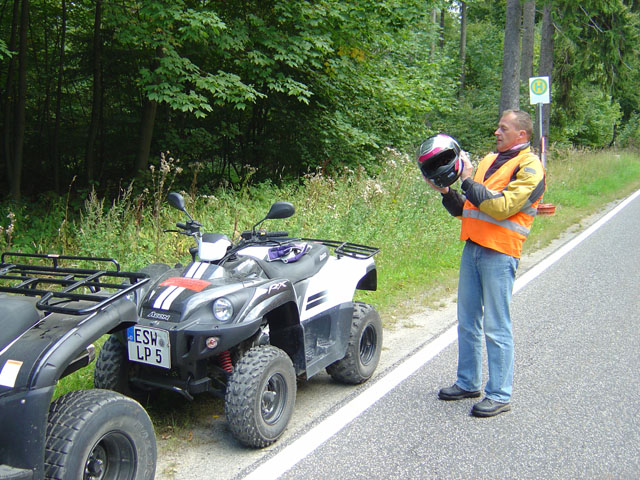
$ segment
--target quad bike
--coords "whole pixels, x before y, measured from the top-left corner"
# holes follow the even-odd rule
[[[150,281],[148,276],[141,273],[122,272],[114,259],[14,253],[6,252],[0,259],[0,480],[50,479],[67,480],[90,479],[149,480],[154,478],[156,462],[156,446],[153,426],[147,414],[140,404],[125,396],[109,390],[76,390],[52,400],[58,380],[87,365],[96,357],[93,342],[104,335],[133,324],[124,319],[136,319],[136,304],[132,301],[134,293]],[[95,268],[79,268],[92,264]]]
[[[134,325],[113,334],[101,349],[96,365],[94,383],[97,388],[112,389],[137,398],[162,388],[177,392],[188,399],[205,392],[224,397],[226,418],[235,437],[246,446],[265,447],[279,438],[290,420],[295,402],[297,378],[307,379],[325,370],[337,381],[349,384],[360,384],[372,376],[380,358],[383,332],[380,318],[373,306],[352,301],[355,289],[376,290],[377,273],[373,257],[379,249],[352,243],[289,237],[287,232],[268,232],[257,228],[264,220],[288,218],[294,213],[294,206],[286,202],[275,202],[265,217],[249,231],[243,232],[235,245],[223,234],[201,233],[201,225],[186,212],[183,196],[170,192],[168,202],[187,216],[188,222],[175,224],[179,230],[167,230],[195,237],[197,246],[190,249],[192,262],[185,267],[152,264],[141,271],[151,276],[151,285],[138,293],[138,318]]]

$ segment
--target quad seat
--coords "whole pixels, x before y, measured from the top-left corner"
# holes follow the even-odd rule
[[[298,261],[291,263],[284,263],[278,260],[272,261],[267,261],[263,259],[252,257],[256,260],[269,279],[282,278],[288,279],[294,284],[299,282],[316,274],[327,262],[330,255],[327,246],[317,243],[309,243],[310,248]]]
[[[4,295],[0,294],[0,321],[2,324],[2,329],[0,329],[0,351],[37,323],[41,316],[35,306],[35,299],[31,300],[24,298],[17,298],[10,295]]]

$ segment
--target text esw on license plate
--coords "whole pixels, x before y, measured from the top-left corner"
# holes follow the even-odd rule
[[[127,340],[129,360],[169,369],[171,368],[170,361],[170,348],[169,333],[165,330],[140,326],[135,326],[127,328]]]

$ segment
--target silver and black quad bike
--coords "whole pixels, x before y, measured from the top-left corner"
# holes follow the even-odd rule
[[[377,272],[373,257],[379,249],[352,243],[289,237],[287,232],[269,232],[257,229],[265,220],[287,218],[294,214],[293,204],[277,201],[264,218],[234,244],[223,234],[201,233],[201,225],[186,212],[183,196],[171,192],[168,202],[187,216],[188,222],[177,224],[177,232],[195,237],[197,246],[191,249],[192,262],[185,267],[172,268],[162,264],[152,264],[141,271],[151,277],[152,284],[138,300],[138,318],[135,324],[112,335],[101,350],[96,365],[94,381],[96,387],[111,389],[136,397],[160,389],[172,390],[191,400],[195,394],[213,393],[224,397],[226,417],[234,436],[247,446],[264,447],[279,439],[290,420],[295,402],[297,378],[307,379],[326,369],[336,381],[360,385],[372,376],[380,358],[383,332],[380,317],[372,306],[353,300],[355,289],[376,290]]]
[[[95,358],[94,342],[102,336],[130,326],[136,319],[136,306],[133,300],[134,293],[150,282],[147,275],[120,271],[118,263],[114,259],[14,253],[6,252],[0,257],[0,480],[50,479],[67,480],[90,479],[153,480],[156,466],[156,444],[153,426],[145,410],[134,400],[118,393],[106,390],[76,390],[52,400],[58,380],[87,365]]]

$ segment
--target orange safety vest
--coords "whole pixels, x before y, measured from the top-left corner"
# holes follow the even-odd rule
[[[470,240],[480,245],[520,259],[522,246],[530,231],[535,216],[537,212],[537,206],[542,196],[532,204],[528,204],[520,211],[504,220],[498,220],[475,207],[470,201],[466,200],[463,207],[461,234],[461,241]],[[500,192],[506,188],[512,177],[515,170],[520,164],[522,156],[518,155],[505,163],[484,182],[484,177],[486,172],[498,155],[494,155],[492,160],[490,156],[480,163],[474,176],[475,181],[481,183],[489,190]]]

